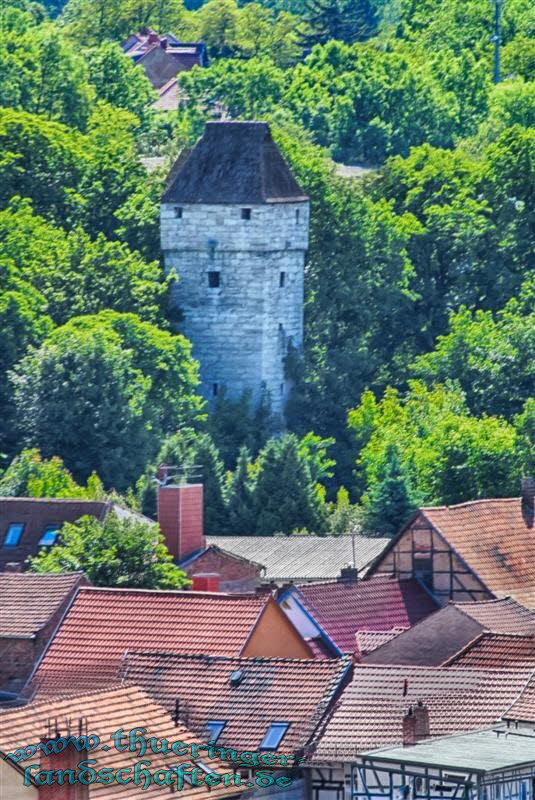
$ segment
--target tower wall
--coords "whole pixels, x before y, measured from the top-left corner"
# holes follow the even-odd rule
[[[228,396],[239,397],[244,390],[251,390],[253,402],[258,403],[263,383],[270,394],[273,412],[280,415],[286,401],[289,387],[284,377],[284,359],[290,343],[295,347],[301,347],[303,332],[303,293],[305,253],[308,247],[309,205],[307,201],[293,202],[270,202],[245,208],[241,205],[163,203],[161,207],[161,237],[166,271],[175,270],[180,277],[173,290],[172,303],[181,309],[184,318],[179,328],[192,343],[194,357],[199,359],[203,393],[210,400],[225,386]]]

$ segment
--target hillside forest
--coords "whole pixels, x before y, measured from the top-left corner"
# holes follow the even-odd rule
[[[535,7],[532,0],[504,0],[502,12],[500,81],[493,81],[494,2],[487,0],[167,0],[49,0],[2,0],[0,53],[0,495],[95,497],[118,495],[133,508],[154,515],[156,466],[163,461],[203,471],[206,533],[258,534],[347,532],[357,526],[370,535],[392,535],[414,507],[518,495],[521,475],[535,473]],[[159,199],[167,170],[182,148],[195,142],[208,119],[225,118],[269,121],[273,135],[311,201],[311,243],[306,266],[305,338],[303,352],[288,352],[285,368],[293,382],[284,434],[274,428],[268,395],[257,409],[222,392],[210,411],[198,393],[198,366],[168,307],[173,277],[164,275],[159,244]],[[123,56],[121,41],[143,26],[207,45],[210,66],[181,74],[184,99],[177,111],[154,110],[156,95],[142,69]],[[361,167],[349,178],[340,165]]]

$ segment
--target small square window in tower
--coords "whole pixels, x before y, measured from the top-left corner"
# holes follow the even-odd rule
[[[252,210],[249,208],[242,208],[241,213],[241,219],[249,221],[251,218]]]
[[[210,288],[216,288],[220,287],[220,271],[208,271],[208,284]]]
[[[281,271],[279,275],[279,287],[282,288],[285,286],[286,273],[283,271]]]
[[[182,218],[183,214],[183,208],[181,207],[176,207],[175,206],[174,211],[175,218],[179,218],[178,219]]]

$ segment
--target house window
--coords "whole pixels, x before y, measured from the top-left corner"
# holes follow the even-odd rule
[[[226,721],[216,720],[211,720],[206,723],[205,730],[209,742],[216,743],[223,730],[227,723]]]
[[[178,219],[182,218],[183,214],[183,208],[181,207],[176,207],[175,206],[174,211],[175,218],[179,218]]]
[[[259,747],[260,750],[274,750],[278,748],[281,742],[281,741],[289,727],[289,723],[275,722],[270,725]]]
[[[414,577],[418,579],[425,586],[431,591],[433,591],[434,584],[433,567],[433,560],[431,555],[421,555],[415,554],[413,557],[413,571]]]
[[[58,524],[55,524],[46,526],[40,539],[38,543],[39,546],[51,546],[55,544],[57,539],[58,533],[61,526]]]
[[[220,271],[208,271],[208,284],[210,288],[218,288],[220,285]]]
[[[252,210],[249,208],[242,208],[241,212],[241,216],[242,220],[247,220],[248,222],[251,218]]]
[[[218,395],[219,385],[218,383],[213,383],[212,388],[212,393],[215,398]]]
[[[281,271],[279,277],[279,287],[282,288],[285,286],[285,282],[286,274],[284,271]]]
[[[20,541],[24,528],[24,523],[11,523],[8,528],[4,540],[3,545],[7,547],[14,547],[18,545]]]

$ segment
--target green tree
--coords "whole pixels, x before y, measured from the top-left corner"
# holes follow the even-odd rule
[[[363,41],[371,37],[375,30],[377,21],[374,7],[370,0],[305,0],[304,16],[306,23],[301,39],[303,46],[310,49],[315,45],[322,45],[333,39],[349,44],[358,41]]]
[[[136,115],[142,123],[148,124],[151,116],[150,106],[157,96],[150,83],[143,69],[133,63],[130,58],[126,58],[122,50],[116,43],[106,42],[89,52],[87,57],[89,70],[89,79],[96,92],[96,97],[110,105],[126,110]]]
[[[269,399],[264,391],[256,408],[252,409],[250,392],[245,392],[236,400],[227,397],[224,387],[218,394],[215,404],[208,418],[208,431],[211,435],[226,469],[234,469],[242,446],[246,446],[252,457],[256,456],[273,431],[273,424]]]
[[[383,462],[377,475],[377,480],[368,489],[363,499],[362,530],[372,536],[394,536],[415,509],[416,504],[411,496],[407,478],[401,466],[396,446],[390,443],[385,450]]]
[[[157,526],[148,524],[133,517],[119,517],[110,512],[103,523],[87,515],[73,524],[65,523],[59,531],[57,543],[30,560],[30,571],[50,573],[59,572],[83,571],[93,585],[106,587],[156,589],[180,589],[189,586],[190,582],[185,573],[175,566]]]
[[[58,456],[54,456],[48,460],[42,459],[40,452],[36,449],[24,450],[14,458],[6,470],[0,478],[0,496],[7,496],[69,498],[81,498],[99,500],[105,499],[104,489],[97,475],[93,473],[89,478],[85,487],[77,484]]]
[[[325,528],[325,509],[305,458],[299,454],[299,441],[294,434],[286,434],[279,438],[270,439],[259,455],[257,466],[257,475],[253,498],[257,535],[271,535],[277,532],[289,533],[304,528],[311,532],[321,533]]]
[[[228,532],[237,535],[251,535],[256,528],[256,523],[254,509],[254,479],[252,473],[252,466],[249,452],[246,447],[241,447],[235,471],[229,488],[228,513]]]

